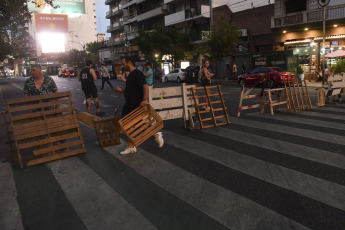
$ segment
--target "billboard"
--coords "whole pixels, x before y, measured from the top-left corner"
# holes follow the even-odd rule
[[[35,15],[34,13],[35,29],[37,33],[43,32],[46,33],[68,33],[68,17],[67,15],[55,14],[42,14],[36,13]]]
[[[44,0],[27,0],[27,3],[29,11],[34,13],[61,14],[85,14],[85,0],[53,0],[54,7],[50,6],[51,5],[46,4]]]

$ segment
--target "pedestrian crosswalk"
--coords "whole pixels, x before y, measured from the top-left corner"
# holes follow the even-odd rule
[[[126,147],[125,140],[121,139],[121,145],[99,149],[96,143],[86,143],[87,153],[83,155],[24,169],[13,168],[13,175],[4,173],[8,183],[0,183],[0,190],[4,188],[11,194],[17,192],[17,198],[11,196],[6,204],[14,207],[13,213],[7,213],[6,218],[22,219],[16,226],[23,226],[27,229],[208,229],[345,229],[345,116],[345,105],[332,105],[296,113],[279,112],[273,116],[256,112],[245,113],[239,118],[231,117],[231,125],[191,132],[184,130],[177,120],[167,121],[163,133],[166,145],[160,150],[152,138],[139,146],[137,153],[123,156],[118,153]],[[0,170],[8,172],[12,170],[9,163],[2,163]],[[5,220],[0,217],[0,226],[11,226],[1,224]]]

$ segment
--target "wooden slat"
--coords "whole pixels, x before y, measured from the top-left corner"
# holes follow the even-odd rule
[[[39,158],[38,159],[30,160],[27,164],[27,166],[30,166],[39,164],[49,162],[55,160],[56,160],[67,157],[72,156],[83,153],[84,153],[87,151],[83,148],[79,149],[78,149],[62,153],[57,154],[55,155]]]
[[[151,105],[155,110],[160,109],[172,108],[181,107],[183,106],[183,101],[182,97],[178,97],[180,98],[171,98],[160,100],[154,100],[150,103]]]
[[[181,116],[183,113],[183,109],[181,108],[182,109],[177,109],[161,111],[157,111],[157,112],[162,119],[164,120],[168,120],[172,119],[181,118]]]
[[[335,89],[332,91],[332,95],[337,95],[341,93],[341,89]]]
[[[55,145],[45,148],[40,149],[33,151],[34,155],[36,155],[36,156],[45,154],[50,153],[54,151],[57,151],[62,149],[66,149],[66,148],[75,146],[80,145],[83,143],[83,140],[79,139],[79,140],[72,141],[59,144]]]
[[[94,120],[99,118],[98,116],[85,112],[83,112],[78,114],[78,120],[86,124],[91,127],[95,127],[94,122],[95,124]]]
[[[335,88],[341,88],[345,87],[345,81],[341,81],[337,82],[333,82],[331,87],[332,89]]]
[[[8,99],[6,100],[6,104],[9,105],[32,102],[34,101],[50,99],[57,99],[65,97],[71,96],[71,92],[69,91],[65,91],[67,92],[62,92],[53,94],[49,94],[36,96],[24,97],[20,98]]]
[[[25,111],[30,110],[39,109],[54,106],[64,104],[69,104],[72,102],[71,99],[66,99],[64,100],[55,100],[47,102],[41,103],[24,105],[24,106],[9,107],[8,111],[9,113]]]
[[[34,147],[47,144],[56,142],[73,138],[78,137],[80,134],[78,132],[74,132],[74,133],[67,134],[60,136],[56,136],[45,139],[34,141],[31,142],[18,144],[17,148],[22,150],[23,149],[33,148]]]
[[[14,135],[14,138],[18,140],[24,140],[26,139],[38,137],[50,134],[51,133],[64,131],[77,128],[78,126],[75,124],[68,124],[68,125],[57,127],[59,128],[54,128],[43,130],[42,130],[39,132],[27,133],[29,134]]]
[[[164,88],[156,88],[153,90],[152,91],[152,98],[170,97],[171,96],[181,96],[182,94],[181,87],[168,87]]]
[[[40,117],[47,116],[55,114],[60,114],[64,112],[71,112],[76,109],[73,108],[75,107],[70,106],[69,107],[65,107],[57,109],[42,111],[40,111],[32,113],[23,114],[19,115],[14,115],[10,114],[11,116],[11,120],[12,122],[22,120],[34,118]]]
[[[47,126],[53,125],[57,123],[59,124],[67,121],[67,120],[71,120],[75,121],[75,115],[73,114],[69,114],[65,115],[62,115],[54,118],[50,118],[45,120],[43,120],[43,118],[39,120],[34,120],[23,123],[17,124],[12,125],[12,130],[17,134],[28,132],[29,132],[30,129],[35,129],[33,130],[37,131],[42,129],[42,126],[44,130]]]

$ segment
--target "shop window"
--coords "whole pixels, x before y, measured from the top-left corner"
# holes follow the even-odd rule
[[[285,2],[286,14],[288,14],[302,11],[306,11],[307,5],[307,0],[288,0]]]

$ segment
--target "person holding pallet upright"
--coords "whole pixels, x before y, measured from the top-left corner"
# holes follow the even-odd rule
[[[124,117],[140,106],[144,106],[148,104],[149,88],[144,75],[141,71],[135,68],[135,63],[132,57],[122,57],[121,61],[125,69],[129,71],[129,74],[126,80],[126,84],[125,89],[119,88],[121,87],[116,87],[115,92],[118,94],[124,94],[125,99],[125,103],[123,107],[122,113],[122,117]],[[152,136],[158,144],[159,148],[163,148],[164,142],[162,132],[158,132]],[[132,143],[128,142],[128,146],[129,147],[119,153],[123,155],[137,152],[136,147]]]
[[[204,60],[203,66],[201,70],[201,75],[202,83],[200,83],[204,86],[210,86],[211,82],[211,77],[215,76],[214,75],[213,73],[209,73],[208,68],[210,64],[208,60]],[[205,110],[209,110],[210,108],[209,106],[205,106],[204,108]],[[210,94],[209,88],[208,90],[207,88],[207,93]],[[205,97],[205,101],[206,103],[206,99]]]

